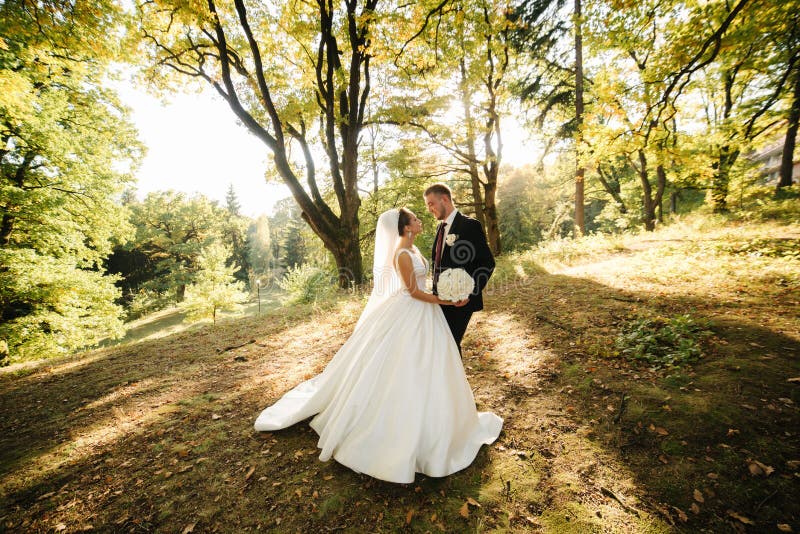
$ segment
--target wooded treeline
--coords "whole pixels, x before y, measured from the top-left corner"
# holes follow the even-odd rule
[[[343,287],[368,281],[371,232],[379,212],[402,203],[424,214],[420,193],[431,181],[447,181],[456,192],[457,206],[482,221],[494,253],[523,249],[545,239],[579,233],[642,227],[650,231],[670,212],[706,205],[716,213],[738,208],[746,196],[767,185],[786,198],[797,198],[792,179],[800,106],[800,0],[677,1],[566,0],[424,0],[413,2],[294,0],[271,4],[241,0],[196,2],[148,1],[129,4],[10,0],[0,8],[0,361],[69,351],[121,333],[124,319],[180,301],[232,299],[257,281],[267,283],[290,267],[311,263],[331,272]],[[270,218],[242,218],[233,191],[224,205],[167,191],[136,200],[131,188],[144,151],[124,105],[107,85],[119,63],[137,69],[143,84],[167,94],[192,86],[212,88],[272,157],[267,175],[286,184],[293,195]],[[516,169],[504,164],[510,117],[530,131],[532,152],[541,149],[539,163]],[[779,144],[782,154],[776,183],[767,183],[757,153],[769,144]],[[224,299],[211,288],[227,277]]]

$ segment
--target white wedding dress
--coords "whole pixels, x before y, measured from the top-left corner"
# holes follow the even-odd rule
[[[334,459],[357,472],[390,482],[413,483],[416,471],[434,477],[445,476],[465,468],[474,460],[481,445],[493,443],[501,431],[502,419],[492,413],[477,412],[473,395],[465,375],[459,352],[439,305],[420,301],[401,290],[370,300],[351,336],[332,359],[322,373],[290,390],[276,403],[263,411],[255,422],[255,430],[266,431],[286,428],[313,415],[310,425],[319,435],[320,460]],[[397,251],[411,256],[419,287],[425,287],[426,263],[416,248]]]

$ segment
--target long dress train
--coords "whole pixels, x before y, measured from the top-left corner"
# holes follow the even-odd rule
[[[322,373],[298,385],[258,416],[254,426],[258,432],[285,428],[316,414],[309,424],[319,435],[320,460],[334,459],[357,472],[390,482],[407,483],[414,481],[415,471],[438,478],[466,468],[474,459],[481,445],[493,443],[501,431],[502,419],[490,412],[477,412],[473,395],[467,380],[457,347],[449,330],[440,306],[414,299],[405,292],[397,292],[361,318],[356,328]],[[400,249],[411,256],[418,284],[425,288],[426,264],[417,250]]]

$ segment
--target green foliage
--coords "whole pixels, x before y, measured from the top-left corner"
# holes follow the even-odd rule
[[[677,367],[695,362],[703,356],[701,343],[713,333],[708,330],[712,326],[708,321],[695,319],[687,314],[669,318],[659,317],[645,317],[632,320],[625,325],[616,339],[616,347],[626,359],[644,362],[656,368]]]
[[[136,229],[135,239],[125,248],[143,254],[151,264],[150,278],[134,291],[143,290],[151,293],[168,295],[173,304],[183,300],[185,288],[195,280],[199,257],[203,249],[224,238],[226,211],[203,195],[187,196],[176,191],[152,192],[141,202],[131,205],[131,220]]]
[[[218,311],[232,309],[239,303],[246,299],[243,283],[235,280],[234,274],[237,269],[236,264],[227,267],[226,263],[231,254],[230,249],[218,243],[214,243],[203,249],[197,261],[198,267],[194,283],[187,288],[185,300],[179,306],[187,313],[187,320],[194,321],[207,318],[211,318],[215,323]]]
[[[568,232],[572,222],[571,213],[573,204],[570,199],[571,189],[565,182],[561,167],[546,169],[526,166],[513,169],[505,169],[501,175],[497,194],[500,217],[500,228],[505,250],[524,250],[542,241],[561,236]]]
[[[308,264],[288,268],[284,276],[278,284],[286,293],[286,304],[310,303],[326,299],[335,293],[336,289],[334,276],[329,272],[319,267]]]
[[[27,359],[68,352],[121,333],[121,308],[113,303],[119,297],[114,278],[102,276],[102,263],[113,247],[127,240],[133,231],[127,221],[128,212],[117,199],[132,180],[132,173],[143,152],[126,110],[114,93],[101,85],[109,75],[109,63],[120,59],[120,40],[108,37],[122,34],[126,18],[120,5],[102,0],[94,3],[45,1],[34,4],[15,1],[0,3],[0,255],[0,338],[6,341],[12,359]]]
[[[0,289],[3,301],[4,320],[0,324],[0,339],[7,342],[11,361],[17,361],[49,357],[68,353],[80,348],[93,345],[105,338],[119,338],[124,332],[121,316],[123,309],[114,303],[121,293],[114,285],[117,277],[105,276],[97,270],[82,269],[75,266],[74,258],[68,256],[60,258],[40,254],[30,249],[6,249],[0,251]]]

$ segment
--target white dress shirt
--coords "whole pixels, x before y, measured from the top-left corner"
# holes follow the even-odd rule
[[[447,237],[450,229],[458,211],[458,209],[454,209],[448,217],[444,220],[445,226],[443,240],[443,247],[446,242]]]

